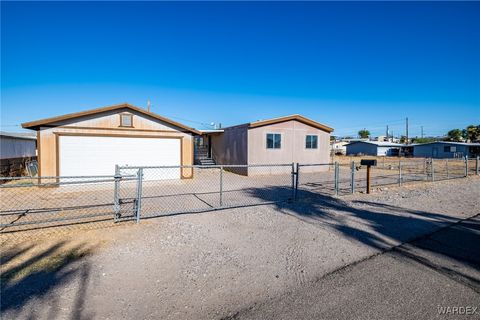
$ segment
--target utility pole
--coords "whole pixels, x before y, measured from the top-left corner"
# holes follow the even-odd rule
[[[424,136],[423,125],[422,127],[421,125],[421,137],[423,140]]]
[[[151,110],[151,101],[149,100],[147,100],[147,111],[150,112]]]
[[[408,121],[408,117],[406,117],[406,144],[408,144],[409,138],[409,130]]]
[[[387,124],[386,129],[386,136],[388,142],[389,140],[389,127]]]

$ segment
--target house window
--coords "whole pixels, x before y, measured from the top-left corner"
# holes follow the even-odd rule
[[[444,152],[456,152],[456,146],[445,146],[444,148]]]
[[[305,144],[306,149],[317,149],[318,147],[318,136],[316,135],[306,135],[306,146]]]
[[[280,149],[281,147],[281,134],[276,134],[268,133],[266,137],[267,137],[266,142],[267,140],[266,145],[267,149]]]
[[[133,115],[129,114],[120,114],[120,126],[123,127],[133,127]]]

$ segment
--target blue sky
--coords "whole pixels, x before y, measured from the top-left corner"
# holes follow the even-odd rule
[[[452,128],[480,122],[480,3],[416,2],[305,2],[301,3],[243,2],[211,2],[207,3],[163,2],[51,2],[47,3],[1,2],[1,118],[2,130],[19,131],[22,122],[124,102],[145,106],[148,98],[152,101],[153,111],[198,128],[206,128],[205,123],[221,122],[223,126],[296,113],[305,115],[335,128],[336,135],[353,135],[364,126],[374,134],[384,134],[386,124],[397,134],[404,134],[404,117],[410,118],[410,135],[419,135],[422,125],[426,135],[439,135]]]

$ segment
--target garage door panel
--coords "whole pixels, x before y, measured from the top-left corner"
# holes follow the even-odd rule
[[[64,176],[87,175],[113,175],[115,170],[115,165],[127,166],[175,166],[180,165],[180,150],[181,140],[169,138],[139,138],[117,137],[82,136],[59,136],[59,155],[60,175]],[[180,176],[180,169],[167,170],[162,176],[158,175],[153,179],[178,179]],[[147,179],[152,179],[152,177],[144,177]]]

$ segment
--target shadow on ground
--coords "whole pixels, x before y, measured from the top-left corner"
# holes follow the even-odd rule
[[[279,202],[275,204],[279,211],[310,224],[319,224],[340,232],[344,236],[353,241],[358,242],[383,252],[390,249],[394,255],[401,256],[401,258],[438,272],[445,276],[466,285],[480,294],[480,213],[470,219],[459,224],[459,219],[442,214],[404,208],[383,203],[367,201],[354,201],[348,202],[336,197],[305,191],[299,191],[298,198],[302,199],[293,203],[285,202]],[[251,190],[251,196],[263,198],[267,195],[283,193],[282,188],[269,188],[269,190]],[[404,243],[409,244],[399,246]]]
[[[71,303],[70,319],[78,319],[91,318],[84,311],[84,302],[90,274],[90,266],[87,257],[91,252],[90,247],[84,244],[76,245],[63,241],[38,249],[39,244],[21,245],[11,248],[2,253],[1,260],[1,312],[6,319],[20,317],[30,319],[38,318],[40,312],[48,311],[47,318],[51,319],[58,318],[59,306],[58,295],[54,294],[56,289],[77,278],[79,284],[76,289],[75,297]],[[25,310],[24,307],[32,300],[44,300],[44,310]]]

